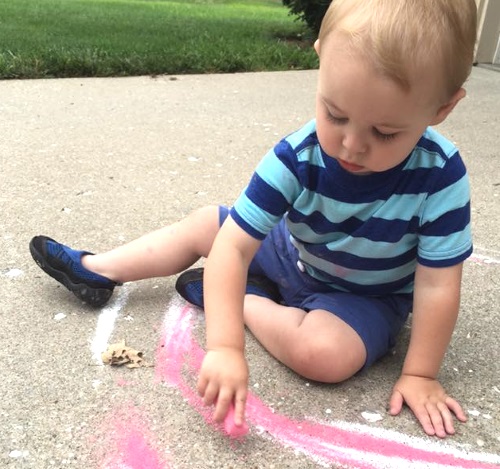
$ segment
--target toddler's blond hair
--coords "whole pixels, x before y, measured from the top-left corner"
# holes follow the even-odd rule
[[[383,74],[393,80],[406,90],[410,89],[414,81],[423,73],[441,72],[436,81],[438,86],[444,86],[445,100],[461,88],[469,75],[472,67],[476,35],[476,7],[475,0],[333,0],[323,20],[319,35],[320,45],[332,31],[338,31],[346,35],[357,52],[361,52]]]

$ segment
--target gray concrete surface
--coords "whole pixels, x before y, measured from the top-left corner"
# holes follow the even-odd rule
[[[262,155],[281,137],[313,117],[316,71],[278,73],[105,79],[80,79],[0,82],[0,369],[0,467],[19,468],[177,468],[316,467],[320,460],[267,435],[255,425],[243,443],[232,442],[204,422],[197,409],[189,404],[178,387],[157,383],[154,367],[129,370],[94,365],[90,348],[101,312],[89,309],[39,270],[27,252],[31,236],[44,233],[75,247],[96,251],[105,250],[184,216],[193,209],[209,203],[231,203],[239,193]],[[499,344],[500,256],[500,73],[476,68],[467,86],[468,96],[440,129],[460,147],[471,174],[476,258],[466,263],[461,316],[441,373],[441,380],[469,414],[469,423],[459,426],[457,435],[438,445],[497,456],[500,452],[500,348]],[[401,366],[410,333],[406,329],[394,354],[377,363],[371,370],[335,387],[304,382],[269,357],[249,335],[248,340],[252,392],[279,413],[296,420],[343,421],[352,430],[357,423],[377,430],[384,429],[434,442],[424,436],[408,409],[396,419],[385,414],[389,393]],[[157,279],[135,283],[119,310],[110,342],[124,338],[153,362],[163,320],[175,293],[172,279]],[[141,434],[165,462],[119,463],[119,429],[115,416],[135,414],[144,427]],[[380,415],[382,420],[370,424],[361,414],[366,411]],[[195,336],[203,342],[203,323],[195,320]],[[338,467],[332,459],[323,464]],[[380,467],[374,462],[362,467]]]

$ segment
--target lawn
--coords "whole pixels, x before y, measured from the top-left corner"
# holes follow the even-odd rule
[[[316,68],[317,60],[311,46],[312,38],[308,36],[304,26],[289,15],[281,0],[81,0],[0,0],[0,78],[33,78],[89,76],[116,76],[156,74],[207,73]]]

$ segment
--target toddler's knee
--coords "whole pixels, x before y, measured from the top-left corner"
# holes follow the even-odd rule
[[[219,230],[219,211],[218,206],[212,205],[199,208],[190,213],[190,215],[181,222],[186,232],[186,239],[190,241],[191,245],[198,256],[207,257],[212,247],[213,242]]]
[[[295,348],[292,359],[292,369],[305,378],[320,382],[329,383],[338,383],[344,381],[353,375],[360,368],[345,362],[346,353],[334,344],[320,340],[308,340]]]
[[[210,205],[195,209],[190,213],[189,217],[200,221],[203,223],[212,222],[216,222],[218,227],[219,217],[219,207],[215,205]]]
[[[219,223],[219,211],[218,206],[211,205],[196,209],[190,213],[186,220],[194,236],[198,236],[203,234],[213,238],[220,228]]]

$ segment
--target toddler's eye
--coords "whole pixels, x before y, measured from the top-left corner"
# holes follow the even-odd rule
[[[327,115],[327,120],[328,120],[333,123],[339,125],[345,124],[347,122],[347,118],[342,118],[334,116],[328,112]]]
[[[381,132],[378,130],[374,128],[373,131],[374,134],[377,139],[384,141],[389,141],[394,139],[397,135],[397,133],[388,134],[386,133]]]

